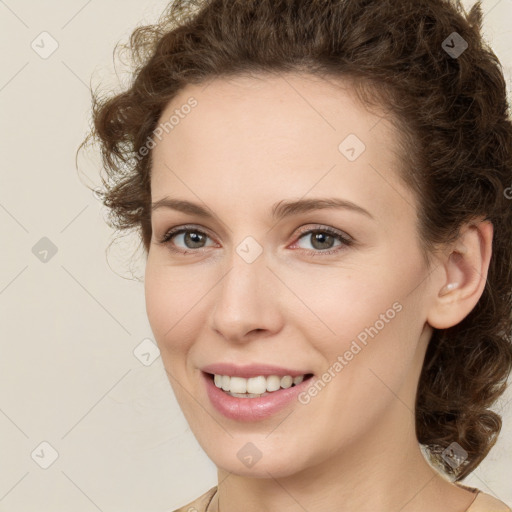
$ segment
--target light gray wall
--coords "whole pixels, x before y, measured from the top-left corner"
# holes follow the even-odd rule
[[[0,371],[0,510],[11,512],[165,511],[186,503],[216,484],[216,470],[192,435],[173,396],[159,357],[147,367],[133,353],[145,352],[152,334],[146,317],[142,282],[123,278],[130,241],[112,248],[108,265],[104,254],[112,235],[104,221],[100,203],[79,181],[75,167],[75,152],[88,127],[90,102],[89,83],[105,85],[114,78],[111,53],[117,41],[126,39],[136,24],[155,20],[167,2],[162,0],[75,0],[64,1],[0,0],[0,42],[3,63],[0,72],[0,142],[1,148],[0,201],[1,262],[0,271],[1,352]],[[466,482],[512,504],[510,474],[512,467],[512,401],[508,404],[502,436],[484,463]],[[509,86],[512,68],[512,0],[485,0],[485,32],[506,69]],[[83,182],[98,184],[98,159],[80,157],[79,162]],[[511,390],[500,402],[501,406],[512,399]],[[143,259],[134,272],[143,276]],[[59,455],[52,464],[52,449]],[[59,47],[50,55],[53,43]]]

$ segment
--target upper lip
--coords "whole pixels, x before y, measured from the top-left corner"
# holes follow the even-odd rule
[[[248,378],[259,376],[267,376],[274,375],[283,376],[287,375],[294,377],[304,375],[313,372],[291,369],[268,364],[259,364],[237,365],[230,363],[224,363],[220,362],[204,366],[200,369],[206,373],[239,377]]]

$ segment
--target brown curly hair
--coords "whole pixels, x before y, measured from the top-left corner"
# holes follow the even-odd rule
[[[506,94],[506,86],[500,62],[481,37],[482,13],[479,1],[467,13],[459,0],[176,0],[166,9],[156,24],[136,27],[124,49],[129,51],[133,62],[132,80],[128,90],[112,95],[93,94],[93,128],[80,148],[92,141],[99,142],[105,171],[103,203],[109,210],[109,225],[119,230],[136,229],[147,253],[151,241],[150,202],[151,151],[140,152],[155,130],[165,107],[186,84],[199,84],[215,78],[241,74],[304,71],[320,76],[350,80],[366,105],[376,105],[390,112],[398,129],[405,166],[400,176],[419,198],[418,231],[427,263],[435,249],[457,239],[461,225],[480,217],[491,221],[494,228],[492,255],[485,288],[477,305],[459,324],[444,330],[435,329],[427,350],[417,390],[416,407],[416,434],[433,464],[458,481],[475,469],[494,445],[501,428],[501,417],[489,408],[504,391],[512,368],[512,218],[509,191],[512,184],[512,128]],[[454,440],[468,452],[467,459],[454,469],[441,454]],[[454,37],[468,45],[461,55],[451,55],[445,48],[454,46]]]

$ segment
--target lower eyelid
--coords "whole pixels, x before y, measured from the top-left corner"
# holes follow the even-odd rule
[[[344,248],[352,244],[352,239],[345,235],[331,230],[318,227],[320,228],[313,228],[298,234],[295,238],[293,245],[297,244],[300,239],[316,233],[325,233],[339,241],[340,245],[330,249],[320,250],[297,248],[301,250],[316,254],[328,254],[338,252]],[[191,228],[181,228],[173,232],[169,231],[160,238],[159,242],[164,245],[172,245],[171,242],[176,236],[190,232],[198,233],[215,242],[213,238],[207,233],[199,229]],[[209,247],[194,248],[187,248],[183,249],[174,247],[170,250],[183,254],[198,253]]]
[[[297,238],[293,245],[296,245],[303,237],[307,237],[312,235],[316,233],[325,233],[332,237],[336,240],[340,242],[340,244],[332,248],[323,250],[318,250],[299,248],[299,249],[308,251],[317,254],[328,254],[332,253],[337,252],[343,248],[343,247],[347,247],[352,244],[352,240],[346,236],[339,233],[335,233],[328,230],[318,229],[314,229],[301,233]]]
[[[180,229],[173,232],[168,232],[160,238],[160,243],[165,244],[163,245],[169,244],[178,236],[183,235],[190,232],[199,234],[203,235],[208,239],[214,241],[214,239],[207,233],[203,231],[196,229]],[[191,249],[187,248],[181,250],[194,251],[198,251],[205,248]]]

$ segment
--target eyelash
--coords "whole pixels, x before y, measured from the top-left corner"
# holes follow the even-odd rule
[[[341,252],[344,248],[349,247],[355,242],[352,239],[345,236],[340,232],[331,228],[324,226],[318,226],[314,228],[306,230],[300,232],[297,241],[305,235],[317,233],[326,233],[340,241],[343,244],[334,249],[324,250],[315,250],[299,249],[300,251],[304,251],[310,255],[315,256],[323,256]],[[203,231],[192,226],[184,226],[171,229],[165,233],[163,237],[158,241],[160,244],[167,245],[172,252],[182,255],[201,252],[200,251],[205,248],[187,250],[179,250],[173,247],[171,243],[170,244],[172,238],[180,234],[188,232],[195,232],[210,238],[208,234]]]

